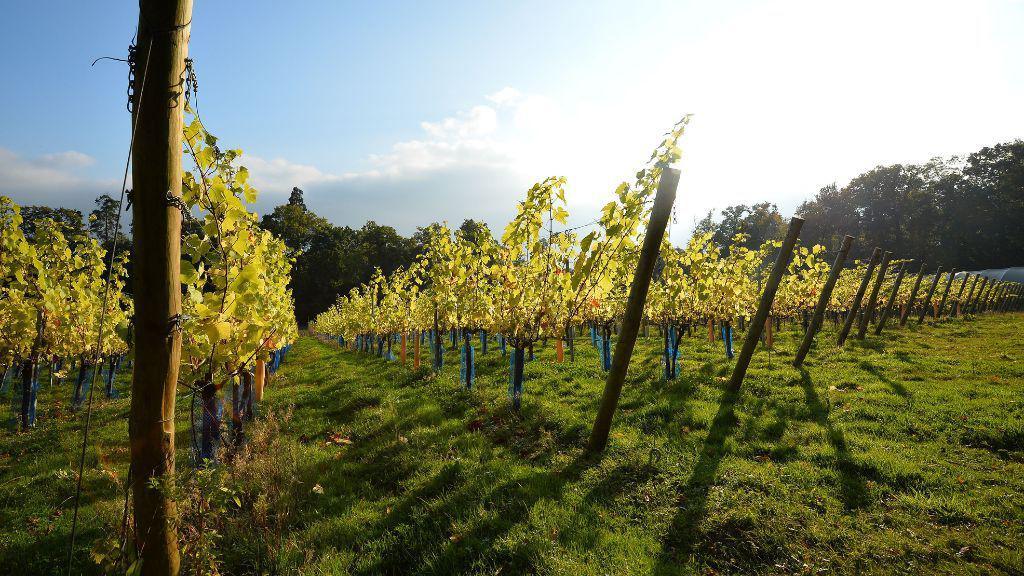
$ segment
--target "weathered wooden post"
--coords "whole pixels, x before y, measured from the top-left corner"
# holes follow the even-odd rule
[[[792,365],[799,368],[802,364],[808,352],[816,333],[820,328],[823,320],[823,316],[833,291],[853,242],[853,236],[845,235],[839,253],[834,262],[815,308],[812,318]]]
[[[982,304],[982,310],[983,312],[991,310],[991,309],[996,298],[998,298],[998,294],[1002,286],[994,279],[992,287],[989,292],[986,298]]]
[[[266,365],[265,361],[261,359],[257,359],[255,363],[254,372],[254,378],[253,397],[256,402],[262,402],[264,395],[266,372]]]
[[[134,293],[146,295],[135,300],[134,364],[129,422],[134,534],[146,575],[177,576],[180,563],[177,532],[174,525],[177,514],[173,497],[153,485],[153,481],[173,476],[175,465],[175,406],[181,343],[181,295],[180,264],[182,212],[176,205],[181,203],[183,117],[185,68],[192,17],[192,0],[140,0],[134,92],[138,97],[133,112],[132,180],[133,184],[133,271]]]
[[[941,266],[936,269],[935,275],[925,298],[922,303],[921,311],[917,323],[919,324],[923,323],[925,317],[928,311],[935,290],[941,276],[942,267]]]
[[[970,312],[970,305],[973,300],[975,293],[976,288],[981,278],[981,274],[974,274],[974,277],[967,295],[964,299],[962,303],[961,309],[962,313],[966,314]]]
[[[962,303],[962,297],[970,276],[970,273],[965,273],[963,280],[955,298],[956,302],[951,308],[951,313],[953,317],[958,316]]]
[[[1017,298],[1017,293],[1020,285],[1015,285],[1009,287],[1005,298],[1000,310],[1002,312],[1006,312],[1011,310],[1015,301]]]
[[[886,305],[882,311],[880,318],[875,328],[875,336],[880,335],[888,318],[890,315],[896,300],[906,268],[902,262],[899,266],[897,275]]]
[[[949,277],[941,298],[938,309],[936,313],[936,319],[941,318],[944,311],[949,293],[954,280],[955,274],[952,270],[949,273]]]
[[[837,344],[843,346],[855,321],[860,308],[861,302],[869,284],[882,253],[881,248],[876,247],[873,252],[869,262],[860,286],[839,334]]]
[[[862,340],[864,339],[869,324],[874,314],[880,289],[883,283],[887,269],[892,253],[886,250],[883,255],[878,274],[869,297],[868,303],[863,314],[860,319],[858,328],[857,339]]]
[[[620,332],[615,348],[612,363],[589,441],[589,449],[594,452],[601,452],[606,447],[611,425],[636,341],[653,272],[675,198],[680,174],[678,170],[666,167],[662,172],[638,262],[628,298]]]
[[[976,313],[982,296],[989,282],[989,277],[982,277],[981,283],[976,294],[975,295],[970,307],[971,313]]]
[[[903,327],[912,311],[925,271],[925,263],[922,262],[920,269],[908,299],[906,306],[901,315],[899,325]]]
[[[988,304],[990,298],[992,293],[996,286],[996,282],[994,279],[989,282],[988,287],[986,291],[984,291],[979,303],[979,312],[983,312],[987,310]]]
[[[788,230],[770,274],[767,280],[756,312],[748,328],[744,343],[736,362],[729,385],[729,389],[734,392],[740,389],[751,359],[758,343],[760,335],[768,318],[778,287],[791,259],[804,219],[792,216]]]

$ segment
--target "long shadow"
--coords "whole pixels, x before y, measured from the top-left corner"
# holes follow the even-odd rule
[[[516,478],[492,487],[485,487],[482,479],[469,477],[443,469],[421,489],[409,494],[388,516],[370,530],[369,541],[384,541],[388,543],[371,565],[350,565],[350,571],[359,574],[393,574],[414,572],[448,574],[484,562],[500,565],[516,574],[534,572],[533,557],[527,552],[516,550],[504,551],[501,557],[495,556],[494,544],[527,519],[535,504],[544,499],[560,499],[567,484],[577,481],[587,469],[599,463],[599,458],[584,451],[565,467],[555,471],[542,471]],[[494,512],[488,519],[480,521],[467,530],[449,538],[439,524],[460,516],[477,505],[482,505]],[[399,538],[385,537],[389,533],[415,534],[415,538]]]
[[[703,444],[698,461],[689,479],[679,493],[680,508],[673,520],[662,543],[655,573],[661,573],[667,569],[677,567],[691,555],[699,535],[698,525],[706,517],[708,495],[722,459],[728,452],[724,447],[726,439],[733,434],[738,425],[738,419],[734,413],[734,407],[740,392],[725,391],[721,397],[719,409],[710,427],[709,432]]]
[[[829,418],[829,408],[823,403],[816,390],[809,373],[806,369],[801,368],[800,384],[804,390],[806,402],[813,418],[820,425],[825,428],[828,441],[835,453],[836,461],[836,469],[839,474],[841,497],[845,507],[852,510],[869,504],[866,482],[851,455],[842,429],[834,425]]]
[[[884,374],[882,370],[877,366],[866,361],[862,361],[859,365],[860,367],[874,376],[887,385],[896,393],[902,397],[910,399],[910,393],[903,384],[893,380]]]

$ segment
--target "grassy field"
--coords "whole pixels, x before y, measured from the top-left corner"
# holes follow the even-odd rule
[[[542,349],[527,369],[522,413],[512,412],[507,397],[508,362],[494,346],[486,355],[478,352],[476,389],[461,390],[455,352],[439,376],[343,350],[307,337],[296,343],[261,410],[290,414],[279,441],[299,455],[296,469],[302,493],[267,573],[336,574],[471,574],[904,573],[1022,573],[1024,560],[1024,315],[1017,313],[915,326],[839,349],[828,343],[813,351],[803,371],[790,367],[796,332],[790,327],[777,338],[775,354],[759,349],[739,395],[723,391],[731,367],[718,342],[684,337],[679,379],[661,381],[657,337],[643,340],[634,359],[607,452],[591,458],[583,450],[604,380],[596,352],[584,339],[574,364],[555,364],[553,347]],[[26,435],[0,431],[0,573],[52,574],[64,570],[81,423],[67,411],[69,388],[47,389],[40,398],[40,427]],[[98,572],[87,556],[92,543],[115,530],[122,508],[127,455],[126,399],[100,404],[89,448],[77,572]],[[223,539],[219,542],[225,574],[249,573],[256,562],[242,543]],[[188,401],[179,404],[181,465],[186,463]]]

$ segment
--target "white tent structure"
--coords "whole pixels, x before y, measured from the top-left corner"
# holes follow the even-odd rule
[[[1014,282],[1024,284],[1024,267],[1011,267],[1013,268],[995,269],[989,269],[970,272],[972,274],[977,274],[995,281]]]

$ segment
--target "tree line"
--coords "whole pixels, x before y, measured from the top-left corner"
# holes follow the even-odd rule
[[[808,243],[819,243],[836,252],[846,233],[858,238],[851,256],[860,259],[867,258],[875,245],[912,259],[961,271],[1024,266],[1024,139],[983,148],[963,158],[933,159],[923,164],[897,164],[877,167],[855,177],[843,188],[833,184],[821,188],[814,198],[802,203],[796,212],[806,220],[800,236]],[[780,240],[785,231],[784,221],[775,204],[765,201],[759,204],[730,206],[720,212],[719,220],[711,212],[697,224],[696,234],[711,233],[718,246],[727,246],[736,233],[748,234],[744,246],[750,248],[768,240]]]

